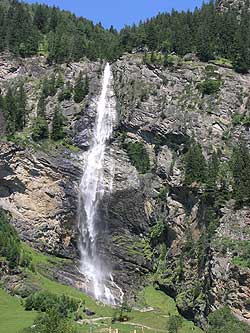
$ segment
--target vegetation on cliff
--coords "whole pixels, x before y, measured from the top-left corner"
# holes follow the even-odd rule
[[[138,48],[146,47],[151,51],[159,51],[166,55],[174,52],[181,56],[191,52],[196,53],[203,62],[220,57],[231,60],[236,70],[242,73],[247,72],[250,66],[250,59],[248,49],[250,45],[249,31],[250,27],[250,13],[246,8],[242,9],[239,20],[239,12],[232,8],[223,12],[217,11],[217,3],[213,1],[192,12],[178,12],[174,10],[170,13],[164,13],[137,25],[124,27],[119,33],[112,27],[106,31],[100,24],[94,25],[92,22],[64,11],[44,5],[36,4],[30,6],[15,0],[10,0],[5,4],[1,4],[0,17],[1,26],[0,31],[0,51],[9,50],[15,54],[24,57],[39,54],[45,55],[49,62],[56,62],[60,63],[78,60],[85,56],[92,60],[97,58],[112,59],[119,57],[123,53]]]

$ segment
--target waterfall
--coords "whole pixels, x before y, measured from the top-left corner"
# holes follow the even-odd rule
[[[83,174],[80,185],[79,210],[79,225],[80,237],[79,246],[81,258],[80,259],[80,272],[86,277],[88,287],[86,291],[97,299],[108,304],[115,305],[116,301],[115,297],[112,292],[113,287],[118,289],[113,280],[111,273],[98,253],[97,245],[97,238],[103,231],[100,226],[100,223],[97,224],[97,220],[102,218],[98,215],[99,206],[105,193],[111,192],[112,186],[112,178],[108,182],[104,178],[104,172],[105,154],[107,142],[112,137],[113,126],[116,116],[114,94],[112,86],[113,79],[111,69],[109,64],[107,64],[104,71],[101,94],[97,104],[97,111],[93,136],[92,144],[88,153]],[[112,162],[108,173],[112,175]],[[122,298],[122,292],[120,288],[120,295]]]

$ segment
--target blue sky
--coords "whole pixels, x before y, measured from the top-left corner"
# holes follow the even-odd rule
[[[180,10],[193,9],[197,6],[201,6],[203,0],[26,0],[26,2],[31,3],[39,2],[40,3],[45,3],[49,5],[55,5],[63,9],[69,10],[73,12],[78,16],[82,16],[96,22],[101,22],[105,27],[109,27],[112,25],[118,29],[122,27],[126,24],[138,23],[140,19],[144,20],[155,15],[159,12],[163,12],[169,11],[173,8]]]

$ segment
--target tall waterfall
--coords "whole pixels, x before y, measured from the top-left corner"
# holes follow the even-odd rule
[[[112,179],[105,183],[104,174],[105,152],[107,142],[111,137],[116,114],[115,108],[114,93],[112,87],[112,81],[113,81],[111,69],[109,64],[107,64],[103,75],[102,90],[97,105],[97,111],[92,144],[87,156],[85,167],[81,181],[80,187],[79,210],[79,224],[80,236],[79,247],[81,256],[80,265],[80,272],[86,277],[88,286],[86,291],[97,299],[105,303],[115,305],[116,301],[111,286],[118,288],[114,283],[111,273],[103,261],[98,253],[97,244],[98,235],[103,232],[97,220],[102,218],[98,213],[100,203],[105,193],[110,191],[112,187]],[[112,165],[109,172],[112,176]],[[121,289],[120,294],[122,295]]]

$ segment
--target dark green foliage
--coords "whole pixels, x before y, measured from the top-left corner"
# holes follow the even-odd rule
[[[17,267],[20,259],[21,253],[21,248],[20,241],[15,230],[9,223],[9,219],[6,213],[1,209],[0,210],[0,256],[5,257],[7,261],[10,268],[14,268]]]
[[[159,220],[155,225],[151,227],[150,232],[150,239],[153,241],[159,241],[162,237],[166,231],[166,225],[165,225],[163,220]]]
[[[40,292],[37,292],[27,297],[25,301],[25,310],[29,311],[34,310],[43,312],[47,312],[51,309],[53,308],[57,308],[62,316],[65,317],[69,316],[72,313],[76,312],[81,302],[81,301],[70,298],[64,295],[62,296],[58,296],[54,294],[44,291]]]
[[[250,154],[246,145],[242,142],[238,146],[234,148],[230,164],[233,176],[234,183],[233,184],[233,195],[236,201],[237,206],[241,206],[243,204],[250,204]]]
[[[57,76],[56,81],[56,85],[55,83],[56,88],[62,88],[64,85],[64,80],[63,76],[61,72],[59,72],[59,74]]]
[[[86,96],[88,95],[89,91],[89,82],[87,74],[83,80],[83,75],[84,74],[80,73],[78,79],[77,77],[76,83],[74,87],[74,101],[77,103],[81,103]]]
[[[203,155],[201,146],[195,142],[193,141],[191,144],[189,149],[185,157],[185,181],[187,184],[191,184],[194,182],[201,182],[201,183],[206,181],[207,172],[207,168],[206,161]]]
[[[143,143],[139,142],[130,142],[125,145],[125,146],[127,153],[132,163],[140,173],[146,173],[150,168],[150,162],[149,157],[147,151],[144,146]]]
[[[37,108],[37,116],[44,117],[45,117],[46,109],[46,105],[45,96],[42,94],[38,101]]]
[[[59,103],[60,102],[61,102],[65,100],[70,100],[72,96],[72,88],[70,84],[70,82],[67,82],[65,86],[62,89],[58,96]]]
[[[210,79],[206,79],[206,80],[198,84],[197,87],[203,95],[209,95],[217,93],[220,89],[222,83],[221,80]]]
[[[45,118],[41,116],[37,116],[37,117],[33,126],[32,131],[32,137],[34,141],[39,141],[43,139],[47,139],[49,137],[48,124]]]
[[[21,83],[18,88],[17,92],[16,93],[16,130],[23,130],[26,124],[27,119],[26,106],[27,102],[27,98],[23,83]]]
[[[125,26],[119,33],[113,28],[106,30],[99,24],[94,25],[92,22],[64,11],[39,4],[29,5],[13,0],[10,6],[0,5],[0,51],[8,49],[15,54],[22,56],[30,56],[40,52],[48,58],[49,63],[55,62],[59,63],[79,60],[85,56],[92,60],[99,59],[112,59],[117,58],[124,52],[130,52],[135,48],[148,47],[152,56],[151,62],[155,63],[155,53],[160,51],[166,54],[164,62],[165,67],[172,64],[167,55],[173,52],[180,56],[192,52],[198,54],[201,60],[206,61],[219,57],[227,58],[233,62],[235,70],[241,73],[246,73],[250,66],[250,57],[249,53],[250,43],[250,14],[247,8],[242,8],[241,13],[230,9],[222,13],[216,10],[216,1],[212,1],[203,5],[200,9],[196,9],[192,12],[181,12],[173,11],[169,13],[160,14],[153,18],[144,22],[140,22],[139,25]]]
[[[234,70],[238,73],[245,74],[247,74],[249,69],[249,62],[244,58],[238,55],[234,60],[233,62],[233,66]]]
[[[182,327],[183,319],[180,315],[171,315],[168,320],[167,329],[169,333],[178,333]]]
[[[206,333],[223,333],[227,332],[234,333],[248,333],[249,331],[249,326],[245,323],[239,321],[231,312],[229,308],[225,307],[220,309],[219,309],[212,313],[208,316],[208,328],[206,329]]]
[[[26,5],[22,4],[15,0],[13,0],[10,6],[6,8],[2,7],[3,13],[3,29],[4,35],[0,35],[1,41],[1,45],[3,45],[3,48],[7,48],[15,54],[23,57],[30,56],[36,54],[38,46],[38,36],[37,32],[34,28],[31,15],[29,9]]]
[[[42,94],[43,98],[47,98],[49,96],[54,96],[56,93],[56,81],[55,74],[53,74],[49,79],[45,78],[42,84]]]
[[[10,136],[14,135],[16,131],[22,131],[26,124],[26,105],[27,99],[25,90],[23,82],[21,82],[16,89],[9,87],[9,88],[5,96],[1,96],[0,107],[2,111],[4,117],[5,127],[6,134]]]
[[[222,238],[216,245],[217,249],[223,254],[229,252],[233,254],[232,263],[237,266],[250,268],[250,242],[247,240],[236,240],[224,238],[225,239]]]
[[[243,114],[236,114],[238,113],[234,114],[232,118],[232,122],[234,126],[241,125],[246,126],[246,127],[250,126],[250,117]]]
[[[28,328],[24,330],[23,329],[23,333],[72,333],[77,333],[76,325],[68,318],[63,315],[58,307],[51,307],[46,313],[37,315],[39,316],[34,320],[34,326],[31,327],[33,328]]]
[[[207,190],[213,191],[216,190],[217,186],[218,175],[219,171],[219,165],[220,163],[218,155],[215,151],[212,155],[208,162],[207,169],[207,178],[206,180]]]
[[[11,88],[9,88],[5,97],[4,102],[4,112],[5,124],[6,132],[8,135],[12,135],[15,133],[16,127],[16,116],[17,110],[16,105],[16,101]]]
[[[64,118],[62,114],[57,107],[54,112],[53,120],[52,123],[52,127],[51,138],[55,141],[57,141],[62,139],[65,137],[64,128],[63,129],[64,123]]]
[[[38,54],[42,44],[42,53],[48,57],[49,62],[57,62],[59,63],[79,60],[85,56],[91,59],[103,58],[110,59],[121,53],[119,43],[118,33],[114,29],[110,30],[106,30],[99,24],[95,25],[90,21],[83,18],[78,18],[74,15],[55,7],[52,8],[45,5],[35,4],[31,6],[15,0],[10,2],[10,6],[0,6],[0,51],[6,48],[15,54],[24,57]]]

